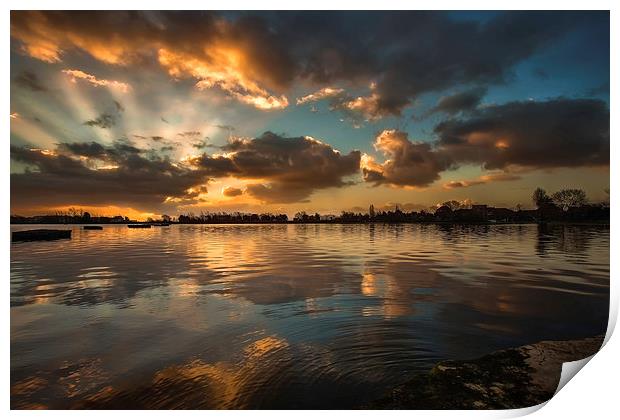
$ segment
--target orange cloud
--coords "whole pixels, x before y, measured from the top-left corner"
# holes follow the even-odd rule
[[[493,173],[481,176],[477,179],[471,180],[451,181],[444,184],[444,189],[464,188],[473,186],[478,185],[486,184],[492,182],[509,181],[518,180],[522,178],[518,175],[502,172],[499,173]]]
[[[51,63],[63,61],[61,57],[65,50],[71,48],[78,48],[86,51],[98,60],[111,64],[127,64],[129,58],[134,47],[118,34],[107,37],[101,37],[97,32],[85,30],[81,31],[67,30],[67,22],[62,19],[55,20],[53,15],[39,11],[11,13],[11,36],[22,41],[22,52],[34,58]]]
[[[380,119],[383,115],[379,102],[380,96],[374,92],[367,96],[361,96],[343,103],[343,107],[351,111],[356,112],[363,116],[366,120],[371,121]]]
[[[382,164],[377,163],[373,157],[366,155],[361,159],[361,167],[365,181],[376,185],[385,184],[400,187],[425,187],[431,184],[440,177],[439,173],[449,168],[449,161],[442,155],[433,150],[429,143],[419,142],[413,142],[408,139],[407,133],[393,129],[383,131],[377,135],[374,144],[375,149],[383,154],[386,159]]]
[[[182,21],[170,20],[159,25],[141,18],[139,13],[99,13],[97,25],[85,24],[76,14],[31,11],[11,13],[11,36],[20,42],[21,51],[25,54],[46,62],[62,62],[64,54],[75,48],[84,51],[103,63],[125,66],[156,58],[160,66],[175,78],[193,78],[197,80],[196,87],[201,90],[218,88],[234,99],[262,110],[281,109],[288,106],[287,96],[271,93],[268,89],[281,88],[289,82],[287,72],[281,69],[290,67],[285,52],[265,51],[265,46],[271,43],[270,39],[260,39],[239,27],[248,24],[243,22],[232,24],[221,18],[206,19],[202,26],[190,31]],[[95,86],[115,86],[122,90],[130,88],[121,82],[102,80],[78,70],[69,70],[65,72],[75,79],[83,79]],[[261,38],[269,38],[264,33]]]
[[[77,79],[81,79],[96,87],[107,86],[117,89],[124,93],[128,92],[131,88],[129,84],[113,80],[99,79],[95,76],[84,72],[80,70],[66,69],[61,71],[68,75],[73,83],[77,83]]]
[[[176,78],[191,77],[198,79],[196,86],[200,91],[217,87],[239,101],[263,110],[276,109],[281,109],[288,106],[288,99],[284,96],[273,96],[248,75],[246,70],[250,65],[240,49],[213,46],[204,52],[207,57],[197,57],[190,54],[171,51],[163,48],[158,50],[158,58],[160,65],[166,69],[170,75]]]
[[[302,105],[307,103],[314,102],[329,98],[333,98],[343,94],[344,93],[344,89],[339,88],[325,87],[314,93],[301,97],[296,100],[296,105]]]

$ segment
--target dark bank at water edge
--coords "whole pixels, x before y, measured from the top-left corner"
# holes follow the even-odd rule
[[[417,375],[409,381],[397,387],[384,397],[363,408],[370,409],[513,409],[529,407],[543,403],[552,398],[558,386],[563,363],[582,359],[591,356],[599,350],[604,340],[604,335],[580,340],[560,341],[544,341],[534,344],[495,352],[478,359],[467,361],[447,361],[438,363],[427,373]]]

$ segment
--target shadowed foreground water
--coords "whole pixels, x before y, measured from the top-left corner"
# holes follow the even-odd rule
[[[371,401],[440,360],[476,358],[495,350],[546,340],[571,339],[602,334],[606,330],[609,300],[609,228],[600,226],[564,226],[508,225],[484,226],[389,225],[178,225],[135,230],[120,226],[104,226],[104,231],[85,231],[74,225],[72,240],[11,244],[11,408],[354,408]],[[36,227],[12,226],[12,231]]]

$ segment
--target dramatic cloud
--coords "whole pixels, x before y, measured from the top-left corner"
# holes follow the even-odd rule
[[[466,119],[454,119],[443,122],[436,126],[435,131],[439,138],[436,151],[447,155],[461,163],[471,163],[480,164],[487,169],[502,169],[512,166],[531,168],[546,168],[609,165],[609,129],[610,119],[608,107],[603,101],[584,99],[564,99],[560,98],[543,102],[513,102],[502,105],[483,107]]]
[[[89,143],[62,143],[53,151],[11,146],[11,158],[26,165],[29,169],[25,173],[11,173],[11,200],[13,206],[20,207],[31,205],[65,205],[69,203],[78,203],[84,205],[106,205],[113,204],[129,206],[136,208],[156,207],[168,202],[182,202],[193,203],[200,200],[200,195],[205,193],[205,185],[208,180],[204,171],[198,171],[178,163],[174,163],[166,158],[149,155],[128,142],[116,142],[109,147],[93,142]]]
[[[61,71],[68,75],[73,83],[77,83],[78,80],[83,80],[95,87],[108,87],[119,90],[124,93],[128,92],[131,89],[129,84],[113,80],[98,79],[96,76],[86,73],[80,70],[65,69]]]
[[[15,83],[19,86],[27,88],[35,92],[44,92],[48,90],[40,81],[38,77],[35,73],[28,71],[23,71],[14,79]]]
[[[374,143],[374,148],[386,157],[385,163],[379,164],[369,155],[365,155],[362,160],[362,168],[364,180],[376,184],[374,185],[387,184],[397,186],[425,187],[439,179],[439,174],[450,166],[450,160],[445,156],[433,150],[431,144],[420,142],[410,142],[407,133],[396,130],[384,130],[377,137]]]
[[[433,143],[411,142],[406,133],[395,130],[385,130],[377,136],[373,147],[385,156],[385,162],[377,163],[373,157],[364,154],[362,161],[364,180],[378,185],[383,184],[399,186],[424,187],[439,179],[441,172],[466,164],[476,164],[487,170],[504,170],[514,167],[522,170],[547,169],[563,167],[609,166],[609,111],[604,101],[581,99],[564,99],[560,98],[543,102],[530,101],[483,107],[471,112],[467,119],[450,119],[439,124],[434,128],[439,140]],[[465,187],[489,182],[514,180],[516,175],[496,173],[484,176],[477,180],[448,182],[444,187],[451,188]]]
[[[285,95],[294,80],[303,80],[323,90],[342,82],[361,89],[375,82],[373,90],[356,98],[342,108],[361,113],[370,120],[387,115],[397,115],[422,93],[447,89],[457,84],[487,84],[504,82],[515,65],[580,25],[608,23],[608,13],[552,12],[519,12],[501,13],[486,21],[457,20],[444,13],[414,12],[279,12],[254,15],[170,12],[108,12],[12,11],[11,16],[11,35],[23,53],[47,62],[58,62],[75,50],[85,51],[100,62],[120,66],[140,65],[145,62],[156,63],[175,79],[193,79],[198,89],[218,89],[234,99],[261,109],[280,109],[289,105]]]
[[[237,178],[258,181],[248,184],[246,193],[264,202],[293,202],[305,200],[317,189],[345,186],[351,184],[342,178],[359,173],[360,151],[353,151],[345,156],[327,144],[310,137],[286,138],[266,131],[262,136],[252,139],[232,139],[223,148],[226,154],[222,156],[210,156],[205,154],[191,159],[190,163],[215,176],[233,176]]]
[[[329,100],[329,110],[342,112],[355,127],[359,127],[362,121],[372,121],[377,120],[388,114],[379,109],[379,97],[374,91],[376,86],[373,82],[370,86],[371,93],[367,96],[361,96],[353,97],[343,89],[339,88],[325,88],[297,99],[297,105],[317,102],[323,100]],[[310,112],[318,112],[313,105]]]
[[[367,120],[387,115],[397,115],[417,97],[425,92],[442,91],[458,84],[474,84],[481,85],[505,82],[515,64],[527,58],[567,32],[583,24],[604,24],[607,14],[584,15],[577,13],[502,13],[484,23],[471,20],[451,20],[446,14],[422,12],[350,13],[331,12],[327,20],[324,12],[309,13],[305,12],[292,18],[288,15],[282,31],[290,33],[290,42],[298,45],[307,44],[299,66],[301,74],[323,86],[342,81],[360,80],[362,86],[375,81],[374,89],[350,105],[365,112]],[[363,32],[358,28],[371,28]]]
[[[109,147],[96,142],[60,143],[54,151],[11,146],[11,158],[26,165],[29,169],[25,173],[11,174],[12,196],[15,206],[40,202],[59,204],[74,203],[96,205],[109,204],[143,206],[159,206],[163,204],[189,204],[198,202],[206,191],[206,185],[210,178],[233,177],[247,181],[246,194],[269,203],[304,201],[317,189],[351,185],[343,178],[359,173],[360,152],[354,150],[345,156],[327,144],[309,137],[286,138],[268,132],[255,139],[233,139],[224,148],[226,153],[222,155],[201,154],[176,162],[139,148],[127,141],[118,141]],[[223,190],[224,196],[233,197],[244,193],[238,188],[229,187]]]
[[[326,210],[325,189],[340,188],[345,208],[365,203],[364,188],[344,188],[363,179],[367,186],[437,187],[421,195],[430,200],[444,188],[465,188],[523,177],[529,180],[504,185],[521,196],[534,178],[554,183],[560,174],[547,174],[556,168],[605,167],[570,171],[591,197],[605,186],[609,157],[608,12],[491,12],[343,11],[231,12],[123,11],[12,11],[11,16],[11,143],[33,148],[13,151],[13,168],[15,179],[36,178],[43,192],[36,194],[35,184],[25,184],[31,196],[13,192],[23,200],[44,203],[38,196],[61,203],[70,193],[58,193],[58,199],[44,191],[48,178],[53,189],[62,182],[104,203],[141,202],[130,180],[134,175],[139,184],[149,169],[135,171],[133,160],[163,171],[161,179],[153,173],[144,202],[133,208],[152,209],[170,205],[216,208],[218,200],[229,205],[243,203],[249,208],[290,209],[298,205],[262,206],[266,203],[308,202],[307,210]],[[259,129],[305,134],[311,125],[328,143],[303,136],[267,134],[255,137]],[[593,65],[584,77],[573,81],[568,71],[584,59]],[[205,187],[218,177],[217,188],[232,186],[207,198]],[[409,192],[390,190],[391,200],[414,201]],[[549,78],[572,80],[570,84],[544,83],[542,68]],[[102,194],[84,187],[91,178],[102,185]],[[329,130],[335,131],[342,153],[329,144]],[[112,181],[132,192],[116,198]],[[428,119],[407,134],[405,128],[422,118]],[[75,171],[76,180],[59,174],[63,169]],[[507,190],[489,199],[507,200]],[[569,51],[586,51],[588,57],[577,57]],[[590,94],[605,101],[585,99],[590,88]],[[279,112],[290,104],[298,109]]]
[[[285,96],[271,94],[268,89],[279,89],[288,84],[293,76],[291,69],[293,65],[286,50],[281,46],[283,40],[272,33],[264,20],[251,17],[244,17],[231,21],[210,14],[173,12],[92,12],[26,11],[11,13],[11,36],[21,42],[21,50],[32,57],[49,62],[61,62],[65,54],[73,50],[82,50],[104,63],[122,66],[135,65],[154,58],[173,78],[193,78],[198,89],[218,88],[233,98],[261,109],[275,109],[287,107],[288,102]],[[85,74],[85,79],[94,84],[102,81]]]
[[[486,92],[486,88],[474,88],[469,90],[468,90],[440,98],[437,104],[429,113],[434,113],[441,112],[452,115],[456,114],[463,111],[469,111],[475,109],[480,103]]]

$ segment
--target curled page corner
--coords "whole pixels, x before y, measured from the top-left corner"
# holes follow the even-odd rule
[[[527,407],[503,410],[498,410],[493,412],[498,414],[498,418],[514,418],[523,417],[532,414],[537,411],[544,407],[550,400],[547,400],[539,404]]]
[[[559,382],[554,394],[554,396],[600,351],[605,347],[613,333],[615,326],[617,317],[615,313],[614,314],[610,308],[610,314],[607,331],[600,348],[594,353],[589,356],[582,359],[563,363]]]
[[[579,360],[568,362],[564,362],[562,365],[561,376],[557,387],[554,393],[554,397],[584,366],[597,354],[595,353],[588,357]]]
[[[554,394],[554,396],[601,350],[605,347],[612,335],[615,329],[617,318],[617,305],[610,305],[610,312],[608,320],[608,324],[606,333],[600,348],[593,354],[585,358],[573,361],[563,363],[559,382]]]

